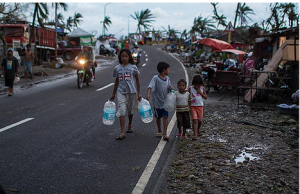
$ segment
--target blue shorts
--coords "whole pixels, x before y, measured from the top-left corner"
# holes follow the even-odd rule
[[[164,116],[168,117],[168,111],[167,111],[164,109],[158,109],[154,108],[154,115],[156,118],[160,118]]]
[[[29,72],[31,75],[32,71],[32,62],[24,61],[24,71],[25,73]]]

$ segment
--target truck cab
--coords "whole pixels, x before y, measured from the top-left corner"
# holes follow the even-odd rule
[[[67,40],[62,40],[64,41],[57,41],[58,46],[57,53],[58,56],[62,56],[63,57],[67,60],[73,60],[82,50],[81,46],[76,46],[71,44],[71,42]]]

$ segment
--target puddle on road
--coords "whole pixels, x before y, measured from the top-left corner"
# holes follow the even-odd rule
[[[236,164],[237,163],[244,163],[242,162],[246,160],[250,161],[253,160],[257,160],[260,158],[258,157],[253,156],[253,154],[251,154],[252,150],[260,149],[264,149],[260,147],[255,146],[257,147],[253,147],[247,148],[247,147],[243,149],[239,155],[233,157]]]
[[[227,142],[227,140],[217,137],[211,136],[213,137],[208,137],[208,139],[215,142],[219,142],[223,143]]]

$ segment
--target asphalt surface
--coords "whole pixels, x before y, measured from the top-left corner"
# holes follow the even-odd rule
[[[0,96],[0,132],[0,157],[0,183],[5,189],[8,194],[17,192],[29,194],[36,193],[85,193],[126,194],[132,192],[149,161],[158,144],[161,139],[155,137],[157,129],[155,120],[148,124],[142,122],[138,113],[134,114],[133,121],[133,133],[127,134],[125,139],[120,141],[115,139],[120,132],[120,127],[118,117],[113,125],[107,126],[102,123],[102,112],[104,103],[110,98],[113,90],[113,85],[100,91],[95,91],[114,82],[112,75],[113,69],[117,63],[96,72],[96,80],[89,86],[84,85],[83,89],[78,89],[75,76],[41,84],[28,89],[16,92],[12,97]],[[169,75],[174,89],[178,79],[185,78],[183,69],[179,62],[170,55],[164,52],[157,46],[141,46],[142,52],[141,62],[139,66],[141,87],[141,95],[145,98],[148,85],[153,76],[157,74],[156,66],[159,61],[166,61],[171,65]],[[175,130],[174,129],[168,141],[143,193],[155,193],[166,181],[163,174],[167,171],[175,142]],[[33,119],[5,130],[6,127],[29,118]],[[175,112],[168,114],[170,120]]]

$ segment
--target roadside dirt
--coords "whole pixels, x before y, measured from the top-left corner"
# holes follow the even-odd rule
[[[176,156],[171,165],[169,171],[167,178],[167,186],[161,193],[181,194],[186,193],[198,193],[213,194],[230,193],[234,194],[243,193],[287,193],[294,194],[299,193],[299,116],[285,115],[278,113],[277,109],[251,109],[245,106],[238,107],[237,94],[235,93],[219,101],[224,96],[231,92],[225,88],[220,91],[210,91],[204,105],[204,117],[201,129],[202,135],[195,141],[191,140],[192,131],[188,129],[188,139],[178,138]],[[188,72],[192,75],[196,73],[193,68],[189,68]],[[255,124],[247,126],[247,122]]]

